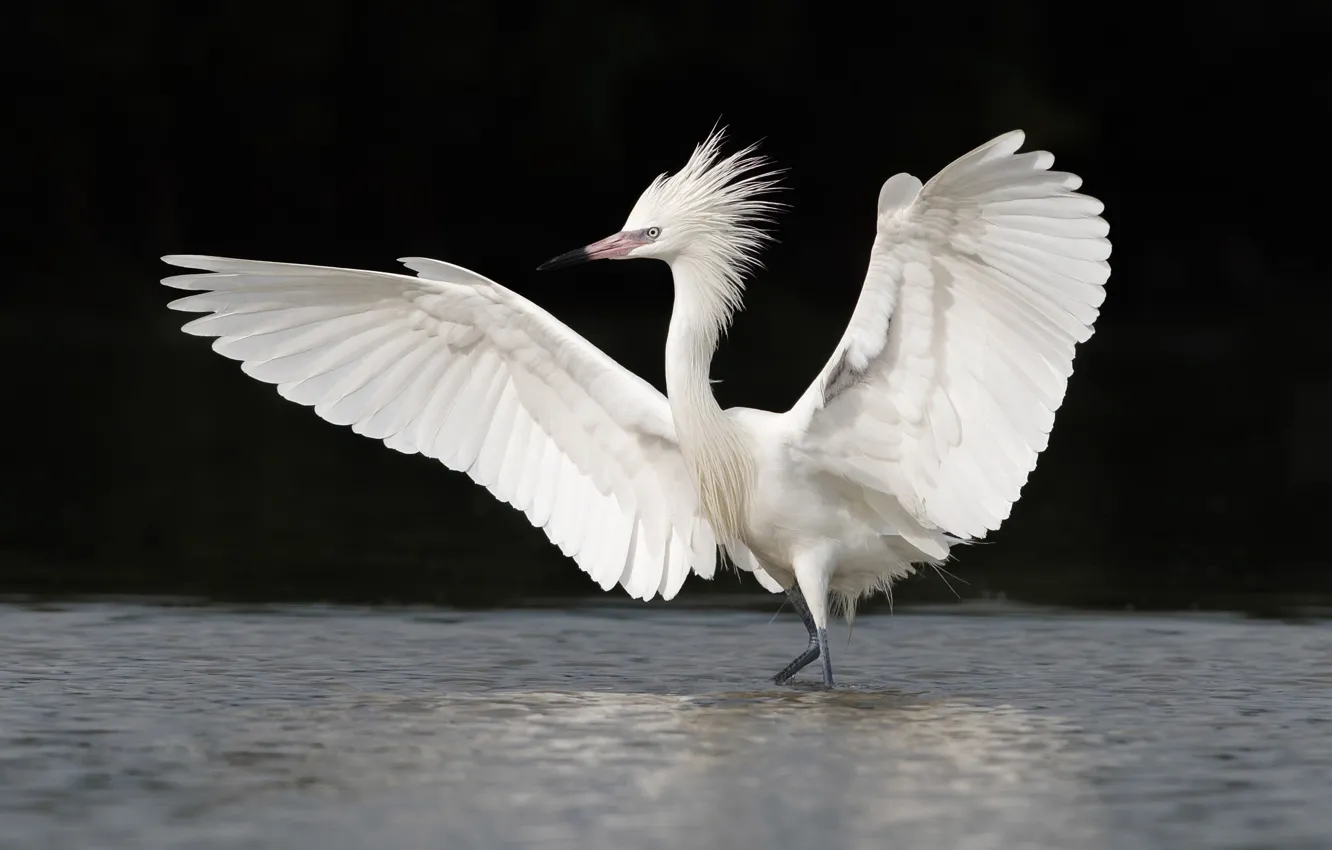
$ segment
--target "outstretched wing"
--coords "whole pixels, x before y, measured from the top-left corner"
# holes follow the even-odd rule
[[[164,285],[203,292],[171,302],[172,309],[209,313],[183,326],[189,334],[217,337],[213,350],[242,362],[245,373],[276,386],[282,397],[313,408],[320,417],[379,440],[399,451],[427,455],[467,475],[519,510],[606,590],[618,582],[635,598],[674,597],[690,569],[710,579],[718,553],[711,527],[699,515],[666,401],[660,393],[533,303],[480,275],[446,263],[416,257],[402,261],[421,276],[198,256],[167,256],[168,264],[213,272],[165,278]]]
[[[808,463],[863,485],[871,505],[923,551],[940,558],[947,552],[945,533],[965,539],[982,537],[1006,519],[1047,441],[1072,368],[1075,345],[1090,338],[1110,272],[1108,230],[1099,201],[1075,192],[1082,181],[1072,174],[1049,171],[1054,156],[1041,151],[1016,154],[1025,136],[1014,130],[957,159],[924,186],[911,175],[899,174],[886,181],[879,196],[877,233],[863,290],[845,335],[819,377],[787,415]]]

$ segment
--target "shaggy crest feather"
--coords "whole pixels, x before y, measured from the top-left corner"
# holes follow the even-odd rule
[[[757,153],[757,142],[726,156],[720,151],[726,137],[726,127],[717,127],[695,149],[687,162],[678,172],[659,174],[642,194],[630,214],[624,229],[629,230],[658,225],[688,245],[678,260],[699,266],[700,278],[715,284],[704,294],[712,303],[719,321],[719,330],[724,329],[742,303],[745,275],[762,266],[757,254],[773,237],[764,227],[772,223],[774,213],[786,206],[765,196],[782,188],[778,178],[784,169],[770,169],[771,160]]]

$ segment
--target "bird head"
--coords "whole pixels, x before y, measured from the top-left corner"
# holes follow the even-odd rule
[[[597,259],[655,258],[671,263],[682,260],[704,264],[739,288],[743,274],[758,264],[757,253],[770,235],[762,227],[771,221],[772,214],[783,205],[765,197],[778,188],[778,171],[767,170],[768,159],[755,154],[754,144],[724,157],[720,151],[726,130],[719,128],[698,145],[684,167],[674,174],[660,174],[639,197],[621,231],[599,241],[561,255],[538,267],[542,270],[559,268]]]

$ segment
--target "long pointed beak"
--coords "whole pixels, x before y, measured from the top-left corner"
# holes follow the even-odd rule
[[[549,270],[563,268],[598,259],[617,259],[625,257],[635,248],[646,243],[631,233],[621,232],[584,247],[567,252],[551,259],[537,267],[537,270]]]

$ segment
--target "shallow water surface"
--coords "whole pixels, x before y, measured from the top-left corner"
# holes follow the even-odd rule
[[[1332,845],[1332,626],[1213,617],[1102,615],[1050,612],[867,615],[834,635],[835,692],[813,689],[817,663],[786,688],[765,680],[804,647],[805,633],[794,615],[631,607],[555,612],[455,613],[421,609],[188,606],[94,603],[0,607],[0,846],[8,848],[511,848],[977,848],[1319,848]]]

